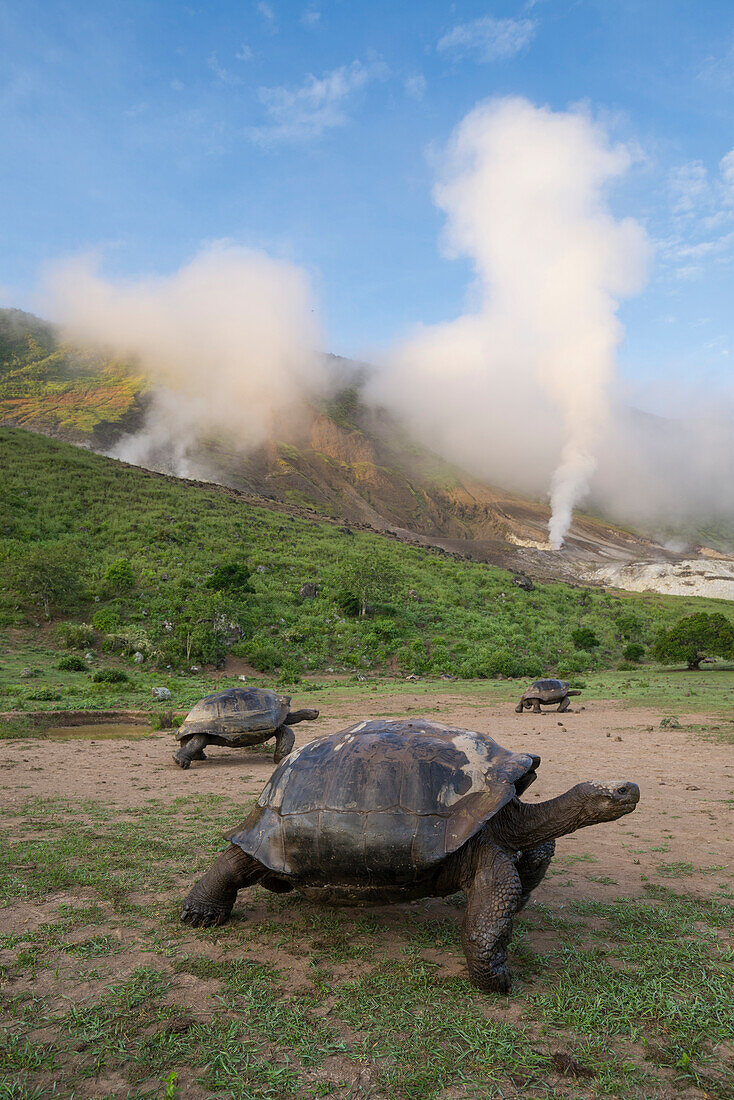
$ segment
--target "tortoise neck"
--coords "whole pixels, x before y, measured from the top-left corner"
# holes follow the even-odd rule
[[[514,798],[491,821],[493,836],[506,847],[517,850],[529,849],[566,834],[593,822],[587,820],[584,813],[583,784],[579,784],[565,793],[547,801],[529,804]]]

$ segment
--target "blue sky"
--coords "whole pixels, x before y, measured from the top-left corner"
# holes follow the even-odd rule
[[[104,272],[112,278],[174,271],[206,242],[224,238],[293,260],[310,270],[322,306],[329,351],[358,356],[393,339],[415,323],[450,319],[464,308],[471,272],[467,262],[447,259],[441,252],[442,215],[431,201],[437,155],[456,124],[476,103],[491,96],[518,94],[558,110],[583,102],[613,136],[636,150],[633,168],[610,196],[615,214],[639,218],[656,244],[656,260],[646,290],[620,310],[628,334],[620,355],[624,376],[636,383],[659,377],[693,378],[698,386],[724,384],[730,379],[734,337],[734,4],[729,0],[548,0],[514,3],[361,0],[117,1],[0,2],[0,301],[31,309],[43,264],[89,248],[102,252]]]

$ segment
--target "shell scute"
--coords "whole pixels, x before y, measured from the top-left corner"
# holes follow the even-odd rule
[[[533,778],[538,757],[510,752],[485,735],[428,721],[373,720],[307,744],[290,755],[276,769],[244,827],[230,839],[272,870],[309,881],[401,883],[419,878],[462,845],[494,814]]]

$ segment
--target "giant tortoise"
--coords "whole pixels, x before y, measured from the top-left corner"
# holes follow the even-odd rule
[[[537,775],[538,755],[510,752],[482,734],[428,720],[369,720],[296,749],[276,768],[248,818],[228,836],[230,844],[186,897],[180,918],[195,927],[226,923],[240,889],[258,883],[275,893],[299,889],[309,897],[337,904],[381,904],[465,891],[468,899],[461,936],[471,979],[480,989],[507,992],[511,986],[506,955],[514,916],[543,877],[554,852],[555,838],[592,824],[613,820],[635,809],[639,788],[631,782],[586,782],[549,801],[531,804],[518,798]]]
[[[570,690],[567,682],[556,679],[542,679],[536,681],[523,694],[518,704],[515,708],[516,713],[522,713],[523,709],[532,709],[534,713],[540,713],[541,705],[548,706],[558,704],[557,709],[560,713],[569,710],[569,697],[582,694],[580,690]]]
[[[254,688],[232,688],[211,694],[199,701],[189,713],[175,736],[182,746],[174,753],[174,761],[183,769],[189,768],[192,760],[205,760],[204,747],[209,744],[240,747],[262,743],[275,735],[274,762],[279,763],[291,750],[295,742],[295,736],[290,726],[304,720],[315,720],[320,712],[314,709],[289,710],[291,696],[278,694],[270,690]]]

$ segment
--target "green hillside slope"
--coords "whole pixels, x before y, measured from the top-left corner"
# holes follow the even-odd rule
[[[694,609],[730,609],[717,601],[616,593],[557,584],[539,585],[530,593],[515,586],[511,573],[483,564],[458,561],[438,551],[409,547],[387,538],[252,505],[232,490],[199,486],[137,469],[54,440],[17,429],[1,428],[0,465],[4,472],[0,493],[0,608],[7,631],[44,623],[46,614],[59,623],[51,636],[112,653],[132,661],[134,653],[144,654],[145,664],[187,668],[193,663],[219,663],[231,652],[261,671],[284,670],[285,679],[307,669],[372,668],[479,677],[568,673],[617,665],[629,639],[648,645],[657,628]],[[298,595],[307,581],[319,586],[316,599]],[[359,598],[364,595],[371,606],[366,616],[359,615]],[[68,624],[85,622],[94,629],[75,631]],[[360,573],[366,577],[364,594],[359,587]],[[227,563],[239,569],[214,571]]]

